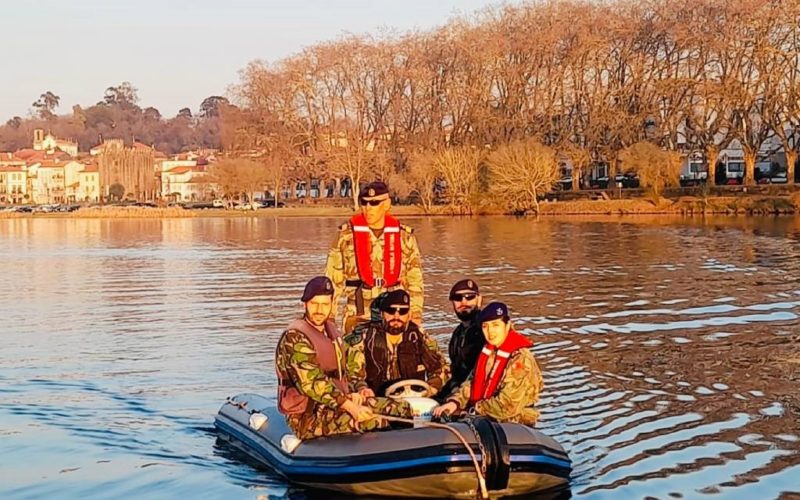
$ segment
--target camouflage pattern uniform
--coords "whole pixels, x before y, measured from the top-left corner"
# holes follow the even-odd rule
[[[346,286],[346,281],[360,280],[356,262],[353,232],[348,222],[341,226],[338,234],[329,251],[326,264],[325,275],[331,279],[335,289],[334,300],[338,310],[339,299],[343,294],[346,298],[345,312],[342,316],[342,329],[345,334],[350,333],[355,325],[354,319],[348,320],[357,316],[356,299],[356,287]],[[409,294],[411,319],[421,326],[423,303],[423,281],[420,251],[412,229],[402,223],[400,227],[402,259],[398,284],[391,288],[381,287],[363,288],[362,293],[364,300],[364,311],[368,312],[373,299],[385,291],[403,287]],[[384,271],[383,257],[384,253],[384,239],[382,233],[377,236],[370,231],[371,249],[371,266],[373,274],[376,278],[382,278]]]
[[[286,416],[288,425],[301,440],[330,435],[374,430],[386,426],[378,417],[359,424],[340,406],[347,400],[347,395],[336,387],[331,379],[320,369],[313,346],[306,336],[300,331],[290,329],[285,332],[279,342],[276,354],[276,363],[278,370],[289,374],[296,388],[311,399],[304,414]],[[407,403],[383,398],[370,398],[364,403],[376,414],[383,414],[412,419],[412,412]],[[350,378],[350,389],[354,389]]]
[[[478,401],[470,412],[479,415],[490,417],[499,422],[510,422],[534,425],[538,419],[540,413],[533,407],[539,398],[543,385],[543,381],[540,369],[531,351],[527,349],[518,349],[512,353],[496,392],[491,398]],[[461,409],[466,408],[470,397],[473,372],[469,377],[448,400],[456,402]],[[494,359],[494,354],[488,360],[487,366],[492,366]]]

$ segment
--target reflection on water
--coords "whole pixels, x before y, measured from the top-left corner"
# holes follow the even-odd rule
[[[798,327],[800,311],[800,224],[797,219],[662,220],[654,219],[536,221],[505,218],[413,220],[423,253],[426,283],[426,326],[444,346],[454,322],[446,299],[450,284],[463,275],[476,277],[487,300],[504,300],[512,306],[516,326],[536,339],[535,353],[545,371],[546,391],[540,404],[543,417],[540,427],[565,445],[575,465],[571,489],[574,498],[694,497],[706,493],[725,498],[773,498],[787,492],[800,492],[800,420]],[[244,391],[274,393],[273,347],[282,329],[297,313],[304,280],[320,272],[338,221],[330,219],[217,218],[161,220],[0,219],[0,309],[3,313],[3,344],[0,356],[0,497],[84,496],[99,497],[303,497],[266,471],[251,467],[215,444],[212,419],[225,396]]]

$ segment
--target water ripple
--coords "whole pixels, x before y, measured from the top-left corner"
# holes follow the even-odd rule
[[[485,301],[499,299],[511,305],[516,328],[534,339],[534,352],[546,378],[538,427],[563,443],[573,459],[572,495],[576,498],[627,498],[668,497],[772,498],[800,492],[800,404],[796,389],[800,379],[798,332],[800,309],[800,232],[794,219],[632,220],[617,223],[541,221],[505,218],[461,219],[412,219],[423,255],[426,279],[426,328],[444,348],[454,324],[448,293],[451,282],[465,275],[478,279]],[[242,455],[216,443],[211,422],[220,403],[233,393],[248,391],[275,394],[274,348],[283,327],[298,314],[298,297],[308,276],[321,272],[328,245],[339,221],[328,219],[199,219],[185,220],[78,220],[17,219],[0,221],[0,252],[6,263],[0,301],[5,319],[0,361],[0,498],[81,497],[135,497],[284,498],[298,493],[268,471],[253,467]]]

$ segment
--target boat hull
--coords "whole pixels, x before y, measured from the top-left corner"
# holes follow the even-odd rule
[[[274,403],[259,395],[244,394],[233,397],[221,407],[215,421],[219,437],[275,471],[289,482],[303,487],[340,492],[350,495],[385,496],[421,498],[475,498],[477,486],[476,472],[468,452],[453,434],[446,430],[427,427],[335,436],[304,441],[297,446],[283,416],[277,410]],[[470,426],[461,422],[450,424],[466,439],[482,466],[485,459],[487,486],[494,497],[523,495],[567,487],[571,465],[565,452],[557,442],[529,427],[518,424],[498,424],[480,418]],[[266,421],[257,429],[253,428],[265,417]],[[483,444],[486,456],[482,456],[479,441]]]

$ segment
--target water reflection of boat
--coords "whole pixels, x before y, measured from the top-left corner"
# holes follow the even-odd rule
[[[235,397],[221,407],[215,421],[219,437],[280,474],[290,483],[316,489],[337,491],[348,494],[434,498],[449,497],[474,498],[477,490],[476,471],[468,451],[453,434],[443,429],[427,427],[321,438],[298,443],[272,401],[258,395],[244,394]],[[566,489],[571,471],[571,463],[564,450],[556,441],[529,427],[518,424],[498,424],[486,419],[475,419],[471,425],[459,422],[451,424],[465,439],[477,456],[492,497],[527,495],[537,492],[553,492]]]

